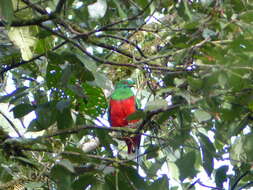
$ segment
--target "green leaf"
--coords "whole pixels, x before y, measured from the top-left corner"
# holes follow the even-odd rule
[[[149,159],[157,157],[158,155],[159,146],[155,145],[150,145],[146,150],[146,159]]]
[[[43,130],[45,128],[40,127],[40,125],[39,125],[37,120],[35,119],[33,119],[29,124],[27,130],[27,132],[35,132]]]
[[[237,165],[241,164],[242,163],[248,163],[253,162],[253,134],[251,133],[244,136],[241,136],[235,140],[230,151],[230,157],[232,161],[232,164]],[[237,161],[234,161],[235,160]],[[239,161],[241,162],[238,162]]]
[[[73,190],[71,186],[72,182],[72,178],[71,173],[66,167],[58,164],[56,164],[51,170],[50,175],[55,181],[57,185],[58,188],[56,189],[65,190]]]
[[[23,93],[27,88],[28,90],[28,87],[21,87],[19,88],[18,88],[11,93],[7,95],[3,96],[0,97],[0,103],[6,103],[10,101],[10,99],[14,97],[14,98],[18,96]]]
[[[188,77],[187,80],[190,86],[193,90],[197,90],[201,89],[203,84],[203,80],[199,79],[196,79],[192,77]]]
[[[39,188],[43,186],[43,183],[41,182],[30,182],[28,183],[27,184],[26,182],[25,187],[29,189],[27,190],[33,190]]]
[[[202,34],[203,38],[208,39],[206,38],[210,38],[216,35],[216,33],[214,31],[207,28],[205,28]]]
[[[174,162],[168,162],[168,167],[170,172],[171,171],[172,178],[177,179],[175,180],[179,180],[180,172],[179,168],[177,166]]]
[[[71,172],[74,173],[74,168],[72,164],[69,160],[63,159],[65,160],[62,160],[56,164],[63,166],[64,167]]]
[[[248,22],[249,23],[253,21],[253,10],[249,10],[240,14],[239,19],[243,20],[244,22]]]
[[[220,87],[224,89],[226,86],[228,81],[227,76],[225,72],[221,73],[220,72],[218,79],[219,85],[222,86]]]
[[[129,181],[131,181],[137,189],[146,189],[147,186],[144,180],[139,174],[137,170],[132,167],[120,166],[119,169],[120,169],[119,176],[119,186],[121,186],[120,183],[126,184],[125,183],[127,182],[129,185]],[[128,189],[132,189],[130,184],[130,188],[125,188]],[[127,179],[128,179],[130,180],[126,180]],[[127,187],[126,185],[125,187]]]
[[[70,108],[70,103],[71,103],[69,99],[64,99],[66,100],[62,100],[58,102],[57,101],[56,108],[61,112],[63,112],[64,109]]]
[[[38,107],[35,109],[36,119],[31,121],[31,122],[28,127],[28,131],[39,131],[45,129],[46,129],[56,122],[57,115],[57,111],[55,107],[55,102],[49,102],[47,103],[36,106]]]
[[[60,81],[62,86],[66,87],[71,77],[72,73],[71,66],[69,65],[67,65],[66,68],[64,68],[62,72],[61,79]]]
[[[224,165],[220,167],[216,170],[215,177],[215,182],[217,187],[222,188],[223,188],[223,181],[224,183],[227,179],[227,176],[228,166]]]
[[[58,86],[60,83],[62,75],[62,68],[61,70],[60,65],[64,63],[63,56],[60,55],[56,53],[54,53],[50,51],[48,54],[48,56],[49,62],[47,66],[46,77],[46,82],[48,87],[50,88],[54,87],[58,87]]]
[[[187,178],[194,178],[197,172],[194,167],[196,158],[195,152],[193,151],[192,151],[185,154],[179,159],[175,162],[177,166],[179,169],[180,173],[180,177],[179,177],[181,181],[182,181]]]
[[[21,102],[26,103],[24,102],[29,102],[28,95],[30,93],[27,92],[23,92],[25,93],[20,93],[19,95],[13,96],[9,102],[9,104],[16,104]]]
[[[144,110],[147,111],[151,111],[159,109],[166,109],[168,106],[168,102],[166,100],[162,99],[156,99],[158,100],[151,101],[147,103]]]
[[[14,16],[13,11],[13,7],[12,0],[1,0],[0,3],[0,15],[9,23],[7,24],[11,24],[12,21]]]
[[[94,184],[98,181],[97,180],[95,176],[91,174],[85,174],[79,177],[73,182],[72,186],[73,190],[82,190],[86,189],[89,185]]]
[[[90,84],[93,84],[95,82],[95,84],[99,87],[103,89],[106,89],[110,91],[112,90],[112,82],[107,78],[105,74],[99,71],[98,72],[97,64],[96,66],[95,62],[91,61],[89,58],[81,56],[82,55],[76,54],[77,57],[89,71],[91,71],[93,76],[95,77],[95,81],[93,82],[90,82]]]
[[[112,154],[112,152],[110,144],[115,144],[115,141],[113,141],[112,137],[109,135],[108,134],[106,131],[102,130],[94,130],[100,141],[101,145],[103,145],[103,147],[105,147],[108,153],[108,154]]]
[[[168,184],[169,179],[168,179],[167,175],[163,175],[163,176],[159,178],[150,185],[148,189],[153,190],[159,190],[157,189],[162,190],[167,190],[171,189],[169,187],[169,182]]]
[[[197,109],[199,110],[196,110],[194,111],[194,115],[198,122],[200,122],[207,121],[211,119],[211,115],[207,112],[203,110]]]
[[[90,71],[92,72],[97,71],[97,67],[96,63],[90,60],[90,59],[79,54],[76,54],[76,57],[82,62],[85,67],[86,68]]]
[[[115,0],[112,1],[116,4],[120,17],[123,19],[127,17],[127,15],[123,10],[121,7],[122,6],[119,1]]]
[[[145,118],[146,114],[146,113],[141,110],[138,110],[132,114],[131,114],[125,119],[130,120],[138,120],[144,118]]]
[[[9,172],[10,169],[6,166],[2,167],[4,166],[0,166],[0,182],[4,183],[9,181],[13,178],[10,171]]]
[[[77,85],[68,85],[67,87],[71,90],[78,96],[82,98],[87,98],[84,92],[83,88]]]
[[[71,109],[64,109],[63,111],[59,112],[57,112],[57,125],[58,129],[64,129],[72,127],[73,123],[74,123],[71,115]]]
[[[15,118],[20,118],[26,115],[35,109],[34,106],[33,106],[29,104],[20,104],[16,106],[12,109],[10,110],[13,111],[14,117]]]
[[[95,77],[95,82],[97,85],[99,87],[103,89],[108,89],[106,90],[112,91],[112,87],[113,87],[112,83],[106,76],[106,75],[100,72],[93,72],[93,74]]]
[[[155,162],[152,161],[154,160],[147,160],[144,162],[142,162],[141,166],[144,170],[148,177],[152,177],[156,175],[158,170],[160,170],[162,166],[163,166],[166,161],[167,157],[165,156],[161,158],[155,158]]]
[[[137,3],[143,8],[147,6],[149,2],[147,1],[149,0],[136,0]]]
[[[15,159],[21,161],[23,164],[31,166],[38,166],[38,162],[34,160],[31,160],[25,157],[17,156],[15,156]]]
[[[209,139],[209,138],[204,135],[200,133],[199,132],[201,148],[202,154],[202,158],[203,166],[209,177],[210,176],[211,176],[213,170],[214,162],[213,160],[215,152],[215,148],[212,143]]]

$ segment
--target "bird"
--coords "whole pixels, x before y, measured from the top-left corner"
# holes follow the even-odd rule
[[[108,117],[111,127],[127,127],[132,126],[130,127],[136,128],[138,124],[137,124],[139,120],[127,120],[127,117],[135,112],[139,109],[139,105],[137,101],[136,97],[131,89],[134,85],[134,81],[130,80],[122,80],[118,82],[117,82],[115,86],[115,88],[111,95],[109,102],[109,110]],[[136,153],[138,154],[139,147],[140,145],[141,136],[142,135],[138,134],[137,135],[128,137],[126,135],[122,138],[126,143],[128,150],[128,154]]]

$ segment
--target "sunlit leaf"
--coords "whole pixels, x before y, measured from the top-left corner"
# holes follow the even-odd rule
[[[160,109],[166,109],[168,106],[168,102],[166,100],[160,99],[156,99],[158,100],[151,101],[147,103],[145,107],[145,111],[150,111]]]
[[[199,123],[200,122],[206,121],[211,119],[211,115],[207,112],[203,110],[199,110],[201,109],[194,111],[194,115]]]
[[[29,27],[21,27],[17,28],[11,28],[9,32],[8,31],[8,35],[11,40],[15,45],[19,47],[22,55],[23,60],[27,60],[26,61],[32,58],[33,56],[33,54],[32,49],[36,42],[36,38],[32,35]]]

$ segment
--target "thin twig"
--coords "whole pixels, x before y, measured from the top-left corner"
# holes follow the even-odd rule
[[[128,27],[130,28],[106,28],[102,31],[136,31],[136,28],[132,28]],[[158,33],[158,30],[154,30],[143,28],[139,28],[138,31],[141,31],[154,33]]]
[[[132,59],[134,59],[134,58],[138,60],[140,60],[140,58],[137,58],[135,57],[131,54],[130,53],[116,47],[112,46],[108,44],[103,43],[94,41],[89,41],[91,40],[87,41],[93,45],[103,48],[114,51],[115,52],[119,53],[123,55]]]
[[[125,38],[117,36],[111,35],[107,34],[109,35],[98,35],[95,37],[102,38],[112,38],[120,40],[133,46],[134,47],[135,47],[142,57],[147,58],[144,54],[143,52],[137,44]]]
[[[23,2],[33,9],[37,11],[38,12],[43,15],[47,15],[49,13],[47,11],[40,6],[31,2],[28,0],[22,0],[22,2]]]
[[[187,189],[188,190],[189,190],[195,186],[197,184],[202,185],[200,186],[204,187],[215,190],[223,190],[223,188],[215,187],[206,185],[201,182],[200,179],[198,179],[192,183]]]
[[[154,115],[156,115],[160,113],[169,111],[179,107],[183,105],[181,104],[177,104],[169,106],[166,109],[162,108],[163,109],[159,109],[149,112],[138,128],[137,131],[137,133],[141,131],[144,127],[151,119]]]
[[[247,171],[243,173],[234,183],[231,188],[231,190],[235,190],[236,189],[238,184],[242,178],[246,176],[246,175],[250,173],[250,171]]]
[[[19,132],[17,128],[11,120],[1,111],[0,112],[0,113],[7,121],[11,126],[15,132],[16,132],[19,137],[22,137],[21,133]]]
[[[44,15],[36,18],[30,19],[31,20],[25,19],[13,20],[11,24],[9,25],[13,27],[17,27],[28,26],[37,25],[43,22],[54,19],[56,18],[54,14],[50,14],[48,15]],[[7,24],[3,22],[5,21],[0,21],[0,27],[5,25]]]
[[[251,181],[246,184],[240,187],[238,190],[242,190],[246,188],[246,187],[253,186],[253,181]]]

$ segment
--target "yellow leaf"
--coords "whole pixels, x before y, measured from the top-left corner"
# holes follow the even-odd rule
[[[19,27],[17,28],[11,28],[9,32],[8,31],[8,35],[11,41],[20,49],[22,57],[22,59],[26,61],[32,58],[33,57],[33,53],[32,50],[36,42],[36,38],[35,37],[31,35],[29,27]]]

